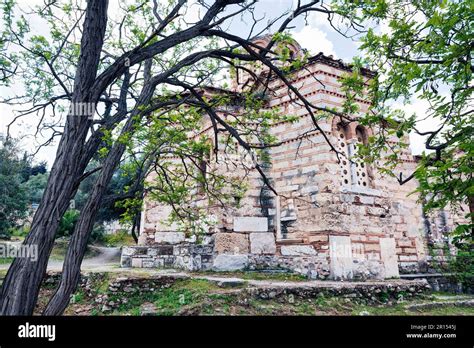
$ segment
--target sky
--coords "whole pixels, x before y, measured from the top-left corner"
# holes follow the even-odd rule
[[[327,55],[332,55],[337,59],[341,59],[346,62],[350,62],[354,56],[360,54],[358,48],[359,44],[356,40],[345,38],[331,27],[325,16],[319,13],[312,13],[305,24],[302,19],[296,20],[292,31],[293,36],[303,48],[307,49],[312,55],[321,52]],[[265,16],[264,24],[267,19],[273,18],[293,7],[294,0],[262,0],[257,4],[255,14],[259,17]],[[16,137],[24,137],[20,144],[25,151],[32,152],[41,140],[41,136],[36,139],[32,136],[34,132],[34,119],[29,119],[16,125],[11,130],[11,134]],[[6,134],[6,125],[13,119],[17,109],[0,103],[0,133]],[[51,168],[56,152],[57,141],[56,144],[44,148],[36,155],[35,162],[46,161]],[[418,117],[423,117],[428,107],[425,103],[414,99],[411,105],[397,105],[411,113],[417,113]],[[241,34],[248,32],[249,22],[244,18],[236,17],[229,26],[229,31]],[[423,139],[415,135],[410,135],[412,153],[419,154],[423,151]],[[32,24],[38,34],[48,35],[48,30],[39,19],[34,19]],[[15,83],[9,89],[0,88],[2,96],[18,93],[21,88]],[[190,11],[187,15],[187,20],[198,19],[202,12],[197,11],[197,6],[190,6]],[[42,4],[44,0],[18,0],[19,4],[24,8],[38,4]],[[114,0],[109,3],[109,14],[118,14],[118,1]],[[387,30],[385,27],[380,30]]]

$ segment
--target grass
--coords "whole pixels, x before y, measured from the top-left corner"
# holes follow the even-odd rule
[[[0,286],[3,282],[4,277],[5,278],[7,271],[8,270],[0,270]]]
[[[10,257],[0,257],[0,264],[9,264],[13,262],[14,258]]]
[[[181,315],[265,315],[269,316],[282,315],[380,315],[474,315],[474,308],[470,307],[449,306],[440,308],[425,308],[417,310],[410,310],[406,308],[409,304],[428,302],[434,302],[426,299],[411,300],[393,304],[367,305],[356,303],[346,298],[336,297],[326,297],[322,295],[308,299],[295,298],[289,299],[276,299],[268,300],[252,297],[238,289],[225,289],[218,287],[215,283],[202,279],[188,279],[184,280],[178,280],[169,286],[152,292],[139,294],[126,294],[127,303],[121,305],[111,313],[103,313],[100,306],[90,311],[89,315],[132,315],[136,316],[142,314],[142,305],[146,303],[155,305],[156,315],[166,316]],[[100,293],[105,293],[110,279],[104,279],[95,285]],[[80,292],[73,296],[78,306],[85,300]],[[115,301],[125,294],[109,294],[109,301]]]
[[[221,272],[205,271],[207,272],[196,273],[196,275],[206,275],[220,277],[229,277],[240,278],[246,280],[270,280],[277,281],[308,281],[308,278],[300,274],[291,273],[287,272],[262,272],[257,271],[237,272]]]
[[[192,307],[201,303],[206,300],[210,293],[221,290],[214,284],[205,280],[190,279],[186,280],[178,281],[170,287],[158,290],[152,293],[136,294],[128,296],[126,304],[121,304],[113,314],[119,314],[140,315],[140,307],[143,303],[150,302],[154,304],[157,310],[160,315],[175,315],[188,307]],[[115,301],[120,295],[111,295],[110,300]]]
[[[67,239],[60,239],[56,240],[50,256],[50,260],[60,261],[64,260],[67,250],[69,244],[69,240]],[[84,258],[91,258],[96,256],[100,253],[97,250],[88,246],[85,253]]]
[[[102,238],[102,239],[101,243],[106,246],[111,247],[118,247],[126,245],[133,245],[136,243],[135,242],[131,234],[130,234],[125,231],[118,231],[117,233],[111,234],[105,234]]]

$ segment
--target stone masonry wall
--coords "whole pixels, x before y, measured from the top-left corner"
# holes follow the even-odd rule
[[[250,188],[239,204],[221,208],[209,207],[209,211],[218,217],[218,225],[197,241],[195,237],[188,238],[174,226],[164,224],[171,208],[158,205],[150,200],[145,201],[139,246],[123,248],[122,267],[165,267],[195,270],[288,269],[306,275],[311,278],[358,279],[398,277],[400,272],[414,272],[427,258],[426,229],[427,222],[415,195],[407,195],[417,187],[413,180],[401,187],[394,178],[383,177],[367,164],[349,160],[357,149],[357,142],[365,142],[371,131],[353,122],[346,126],[332,119],[320,122],[321,131],[316,129],[306,109],[292,103],[286,89],[275,81],[269,87],[278,92],[269,100],[269,107],[278,107],[285,113],[298,116],[297,122],[281,122],[268,130],[283,144],[268,150],[270,162],[266,164],[266,172],[279,196],[262,192],[263,183],[256,170],[245,176]],[[343,102],[339,80],[345,70],[333,64],[314,62],[294,75],[294,84],[309,101],[318,106],[339,107]],[[244,177],[244,170],[233,164],[211,163],[212,168],[237,177]],[[402,155],[403,163],[397,170],[407,176],[416,167],[416,161],[408,150]],[[328,146],[326,138],[345,156],[339,158]],[[364,100],[358,100],[361,112],[367,111],[369,104]],[[445,229],[452,229],[454,219],[443,219]],[[431,220],[431,231],[435,230],[439,222]],[[388,139],[394,143],[398,139]]]

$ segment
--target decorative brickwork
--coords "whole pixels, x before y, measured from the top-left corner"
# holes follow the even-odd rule
[[[366,142],[370,132],[355,121],[345,125],[334,119],[322,120],[319,125],[324,133],[344,156],[337,156],[329,147],[322,133],[316,129],[305,108],[292,102],[282,82],[274,80],[269,87],[278,93],[269,97],[268,107],[279,106],[283,112],[298,116],[297,122],[281,122],[269,128],[268,132],[277,138],[281,145],[267,149],[269,161],[264,168],[279,196],[272,194],[255,171],[246,177],[249,189],[238,205],[213,209],[212,213],[218,218],[218,225],[199,238],[186,238],[174,228],[163,224],[170,211],[169,207],[160,206],[147,199],[142,217],[141,246],[125,248],[122,257],[122,267],[175,267],[191,270],[224,269],[267,269],[284,268],[319,279],[333,278],[358,279],[397,277],[400,272],[416,272],[419,266],[429,261],[428,240],[434,235],[439,237],[452,228],[457,218],[441,213],[444,218],[429,218],[424,216],[415,194],[409,195],[416,187],[416,182],[412,181],[402,186],[393,178],[383,177],[367,164],[356,159],[357,143]],[[339,92],[341,75],[349,68],[340,62],[320,54],[310,59],[304,69],[293,74],[294,84],[310,102],[320,106],[339,107],[343,102],[343,94]],[[410,174],[416,165],[415,159],[407,149],[402,157],[404,163],[397,171]],[[213,163],[211,158],[209,166],[237,177],[242,170],[222,163]],[[206,123],[202,129],[212,139],[212,127]],[[368,101],[358,100],[362,112],[367,111]],[[240,87],[234,83],[234,88],[237,92]],[[387,141],[394,143],[398,140],[394,138]],[[367,80],[372,75],[366,72]]]

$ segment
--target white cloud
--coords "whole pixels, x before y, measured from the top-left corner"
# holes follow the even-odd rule
[[[314,27],[319,27],[317,28],[325,29],[334,30],[329,21],[327,14],[319,12],[311,12],[307,19],[307,22],[309,26]],[[333,18],[332,21],[336,24],[337,24],[337,20]]]
[[[327,34],[319,28],[308,26],[304,26],[300,31],[293,34],[294,39],[304,48],[308,49],[311,54],[316,54],[322,52],[326,55],[332,55],[336,56],[334,49],[333,43],[327,38]]]
[[[439,125],[439,120],[429,117],[429,104],[427,101],[413,98],[410,104],[400,105],[402,104],[397,103],[393,105],[393,108],[397,108],[405,111],[407,117],[416,114],[417,123],[416,126],[417,129],[422,132],[435,130]],[[413,132],[410,135],[410,147],[412,151],[413,155],[418,155],[425,151],[430,152],[425,149],[425,141],[427,136],[421,136]]]

